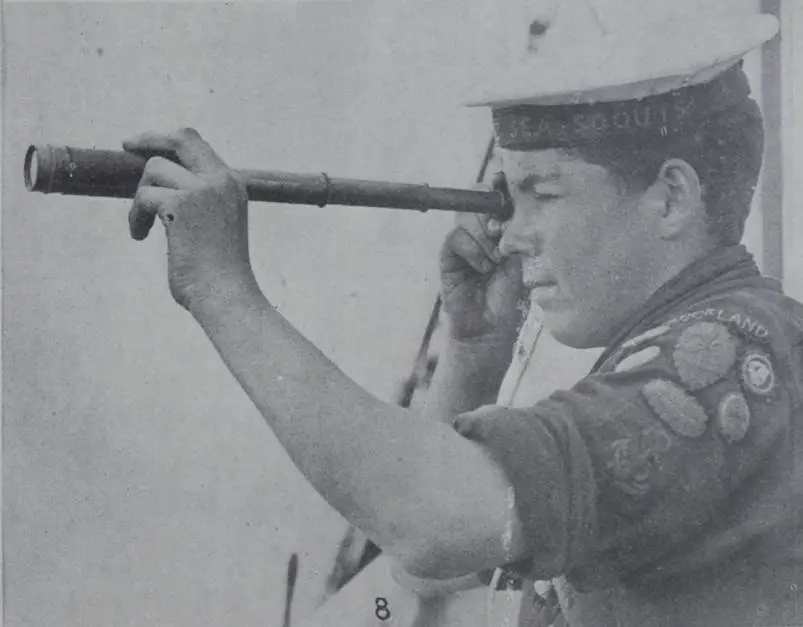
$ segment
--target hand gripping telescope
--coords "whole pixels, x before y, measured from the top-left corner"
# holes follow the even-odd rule
[[[274,171],[236,170],[246,186],[249,200],[260,202],[285,203],[319,206],[334,205],[405,209],[421,211],[436,210],[488,214],[503,220],[510,216],[510,206],[502,192],[432,187],[428,185],[332,178],[325,174],[299,174]],[[122,151],[86,149],[45,145],[31,145],[27,151],[24,166],[24,177],[27,190],[47,193],[118,198],[133,198],[147,162],[145,157]]]

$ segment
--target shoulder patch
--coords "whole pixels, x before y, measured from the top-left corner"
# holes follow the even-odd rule
[[[642,393],[649,405],[662,421],[668,425],[675,433],[691,438],[699,437],[705,432],[708,420],[708,416],[702,405],[693,397],[680,387],[667,380],[656,379],[647,383],[642,389]]]
[[[698,390],[713,384],[724,376],[736,362],[737,354],[737,341],[722,324],[711,322],[701,322],[690,326],[682,332],[677,342],[673,356],[674,364],[683,383],[689,390]]]
[[[766,396],[772,393],[776,386],[776,378],[770,358],[764,353],[756,351],[748,351],[742,360],[740,371],[742,381],[745,387],[753,393],[762,396]]]
[[[732,443],[740,441],[746,434],[750,424],[751,416],[749,407],[745,398],[741,393],[735,392],[730,392],[725,395],[720,402],[717,413],[717,424],[721,433],[726,440]]]
[[[661,351],[660,347],[652,345],[638,351],[629,355],[620,361],[615,367],[614,372],[623,372],[632,370],[644,365],[652,361],[660,355]]]

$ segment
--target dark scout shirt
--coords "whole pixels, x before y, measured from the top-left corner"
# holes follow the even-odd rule
[[[803,498],[803,453],[801,401],[803,397],[803,306],[783,295],[777,282],[761,276],[744,247],[732,247],[693,265],[660,290],[600,358],[591,374],[572,387],[526,409],[495,407],[454,421],[457,432],[484,445],[503,468],[515,492],[516,506],[532,555],[527,565],[530,579],[555,579],[565,619],[574,627],[718,626],[803,625],[803,537],[799,515]]]

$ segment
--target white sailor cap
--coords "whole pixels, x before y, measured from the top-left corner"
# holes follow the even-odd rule
[[[697,16],[693,19],[664,21],[639,27],[601,32],[582,40],[561,34],[550,41],[550,25],[534,22],[539,28],[530,31],[535,39],[542,35],[543,45],[533,45],[528,53],[487,79],[469,100],[468,106],[489,106],[492,110],[499,145],[515,149],[562,146],[606,140],[611,137],[634,138],[652,134],[669,135],[748,98],[750,90],[740,62],[747,53],[773,38],[779,30],[778,19],[768,14]]]

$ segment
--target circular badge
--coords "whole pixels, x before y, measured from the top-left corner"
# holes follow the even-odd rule
[[[642,389],[642,393],[650,406],[663,422],[679,435],[694,438],[699,437],[705,432],[708,420],[708,416],[702,405],[693,397],[680,387],[669,381],[657,379],[647,383]]]
[[[702,322],[690,326],[682,332],[677,342],[673,356],[674,363],[680,377],[686,387],[691,390],[703,389],[721,379],[736,362],[737,352],[737,343],[728,330],[721,324],[710,322]]]
[[[757,352],[750,352],[744,358],[741,365],[741,376],[743,383],[749,390],[755,394],[765,396],[771,394],[776,386],[776,379],[770,358],[765,354]]]
[[[724,438],[730,442],[734,443],[740,441],[745,435],[749,427],[751,418],[750,410],[747,402],[745,398],[741,393],[736,392],[732,392],[725,395],[720,402],[717,414],[717,425]]]

